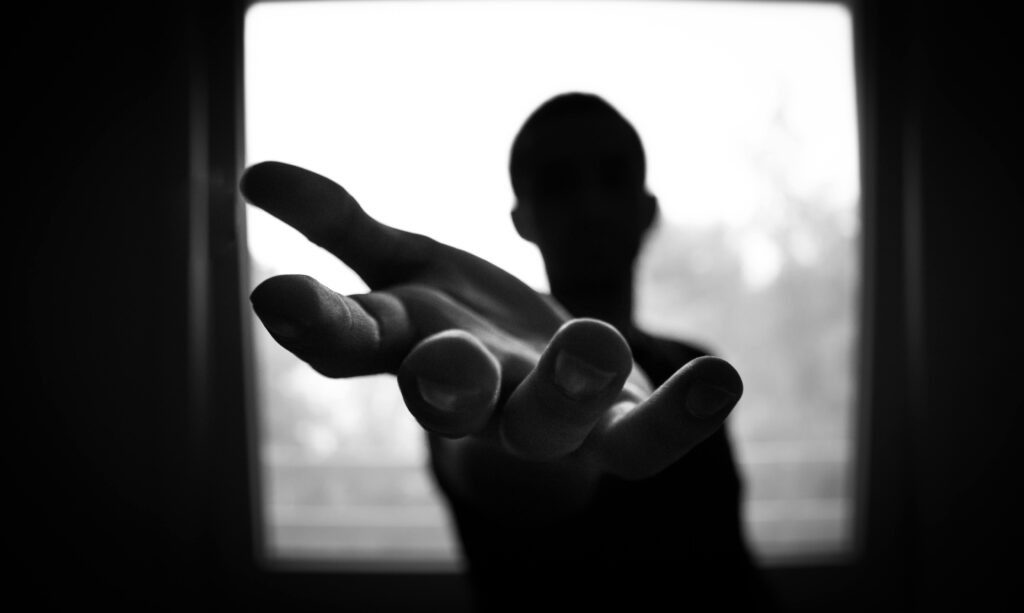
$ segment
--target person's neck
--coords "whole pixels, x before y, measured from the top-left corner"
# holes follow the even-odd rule
[[[581,283],[575,280],[561,282],[551,279],[551,292],[553,297],[575,317],[585,317],[599,319],[616,327],[622,333],[628,337],[633,328],[633,282],[632,273],[623,277],[604,280],[599,283]]]

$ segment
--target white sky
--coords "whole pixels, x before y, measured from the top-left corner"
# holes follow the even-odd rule
[[[858,195],[857,138],[850,17],[841,5],[789,3],[626,1],[357,1],[273,2],[254,5],[246,19],[246,164],[276,159],[309,168],[342,183],[378,220],[425,234],[488,258],[540,290],[547,287],[537,250],[516,235],[507,214],[513,201],[507,173],[508,151],[515,133],[530,112],[549,97],[573,89],[601,94],[635,124],[648,150],[649,182],[667,220],[680,223],[744,225],[764,203],[763,186],[752,173],[751,161],[781,104],[794,142],[802,149],[798,166],[787,171],[797,184],[828,185],[835,206],[855,206]],[[252,207],[247,208],[252,256],[282,272],[305,272],[344,293],[365,290],[355,276],[293,231]]]

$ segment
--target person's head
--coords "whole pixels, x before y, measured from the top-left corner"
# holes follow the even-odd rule
[[[538,245],[553,285],[562,282],[599,284],[602,278],[631,270],[645,234],[655,218],[658,203],[645,186],[646,161],[643,146],[635,129],[616,109],[595,94],[569,93],[557,96],[544,103],[529,116],[513,142],[510,159],[510,174],[516,202],[512,215],[516,229],[523,238]]]

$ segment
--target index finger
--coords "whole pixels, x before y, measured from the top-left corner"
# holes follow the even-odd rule
[[[240,182],[240,189],[246,200],[295,228],[311,241],[336,256],[356,272],[372,290],[410,280],[430,262],[438,244],[427,237],[393,228],[372,218],[344,188],[327,178],[303,168],[281,162],[267,161],[251,166],[244,172]]]

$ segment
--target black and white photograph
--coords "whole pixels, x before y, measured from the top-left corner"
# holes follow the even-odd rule
[[[5,292],[13,335],[8,457],[11,610],[379,612],[645,611],[860,612],[1017,611],[1023,587],[1021,323],[1023,150],[1020,21],[1003,5],[913,0],[168,0],[21,4],[10,13],[4,52],[11,250],[15,283]]]

